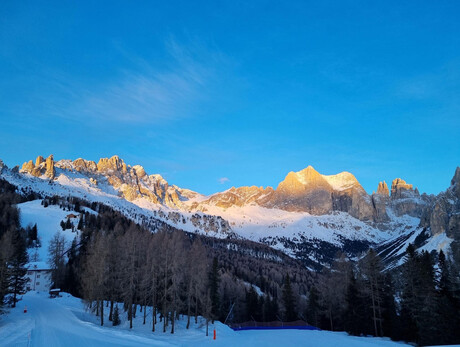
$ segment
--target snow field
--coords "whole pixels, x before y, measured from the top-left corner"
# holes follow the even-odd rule
[[[42,200],[35,200],[16,205],[20,211],[20,221],[22,227],[37,224],[38,234],[41,243],[41,247],[38,250],[39,262],[46,262],[48,258],[48,248],[50,240],[53,238],[56,232],[60,232],[64,237],[68,243],[69,248],[74,238],[79,236],[78,232],[73,232],[69,229],[63,231],[60,225],[60,221],[66,221],[66,216],[72,213],[77,216],[79,213],[72,211],[64,211],[59,206],[51,205],[45,208],[41,203]],[[30,260],[36,251],[32,248],[29,251]],[[78,225],[78,216],[73,223]]]
[[[133,329],[129,329],[129,323],[120,307],[121,325],[116,327],[111,326],[111,322],[106,319],[106,324],[102,328],[99,324],[99,318],[85,310],[85,306],[81,300],[63,292],[61,297],[51,300],[46,293],[28,292],[23,298],[15,309],[0,317],[0,346],[21,346],[44,347],[64,346],[68,347],[81,346],[202,346],[261,346],[265,347],[276,346],[322,346],[326,347],[349,346],[363,347],[374,346],[401,346],[405,344],[391,341],[385,338],[361,337],[350,336],[342,332],[295,330],[234,331],[221,323],[217,322],[209,327],[209,337],[205,336],[205,321],[201,317],[196,325],[193,319],[190,329],[186,329],[186,317],[182,316],[180,320],[176,322],[176,334],[170,334],[170,326],[166,333],[162,333],[162,323],[157,323],[155,332],[151,332],[151,314],[148,319],[146,325],[142,325],[143,315],[139,311],[133,323]],[[215,327],[217,334],[217,339],[213,341],[213,331]],[[27,313],[22,312],[27,305]],[[104,310],[107,315],[109,310]]]

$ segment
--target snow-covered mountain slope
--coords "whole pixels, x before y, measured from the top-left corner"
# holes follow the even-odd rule
[[[458,263],[460,263],[460,168],[457,168],[449,188],[440,194],[424,209],[419,226],[414,230],[407,234],[390,239],[386,241],[378,247],[378,251],[384,258],[390,267],[398,266],[402,263],[405,250],[410,243],[414,244],[419,250],[425,250],[429,252],[442,250],[446,252]]]
[[[42,200],[34,200],[17,205],[20,211],[20,222],[22,227],[37,225],[38,233],[38,237],[40,241],[41,247],[29,249],[29,259],[39,262],[46,262],[48,258],[48,244],[58,231],[65,239],[70,244],[75,237],[79,238],[79,232],[76,228],[63,230],[60,225],[61,221],[65,222],[68,218],[74,226],[77,226],[80,217],[79,214],[73,211],[65,211],[57,206],[51,205],[45,208],[42,204]]]
[[[103,158],[97,163],[83,159],[54,161],[51,155],[45,160],[41,157],[24,164],[21,170],[11,170],[0,164],[0,176],[16,186],[24,192],[34,192],[44,196],[74,196],[92,202],[99,202],[116,209],[135,221],[148,225],[151,220],[158,220],[185,231],[202,233],[218,238],[239,237],[265,243],[303,260],[308,264],[316,265],[326,263],[340,250],[354,257],[371,246],[395,243],[404,238],[410,240],[412,234],[419,233],[420,220],[434,203],[435,197],[419,194],[417,189],[400,179],[394,180],[391,187],[391,197],[386,183],[380,183],[376,194],[368,195],[353,175],[346,172],[329,176],[321,175],[310,166],[302,171],[289,173],[277,188],[247,187],[234,188],[207,197],[192,191],[171,185],[159,175],[148,175],[142,167],[126,165],[119,157]],[[449,242],[433,242],[428,245],[441,244],[448,248]]]

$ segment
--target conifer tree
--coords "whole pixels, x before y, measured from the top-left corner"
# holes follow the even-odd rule
[[[363,331],[366,324],[364,324],[363,320],[365,316],[365,312],[363,300],[360,296],[360,292],[355,276],[351,271],[349,283],[347,290],[346,297],[346,307],[344,321],[344,326],[346,331],[353,335],[360,335]]]
[[[219,288],[220,278],[217,257],[214,257],[212,266],[211,270],[209,274],[209,287],[210,291],[211,305],[212,322],[214,325],[214,320],[219,318],[219,305],[220,301],[219,294]]]
[[[451,278],[450,267],[443,251],[441,250],[438,256],[439,279],[438,284],[438,290],[439,294],[438,301],[438,318],[439,316],[436,342],[442,344],[449,344],[458,343],[460,340],[460,333],[458,327],[460,324],[459,311],[460,307],[458,299],[454,295],[454,288]]]
[[[284,319],[288,322],[296,320],[297,316],[295,310],[295,301],[294,296],[291,285],[289,274],[286,274],[286,275],[283,288],[282,297],[284,308]]]
[[[321,311],[319,300],[319,295],[318,290],[317,290],[315,285],[312,285],[309,292],[307,308],[306,313],[307,322],[311,325],[318,327],[320,322],[320,309]]]
[[[12,245],[13,253],[8,263],[8,267],[10,271],[10,275],[9,286],[10,291],[13,295],[13,302],[12,306],[15,307],[16,305],[18,295],[25,290],[25,286],[27,282],[25,275],[27,271],[26,265],[28,261],[28,257],[26,243],[26,238],[23,232],[18,231],[13,234],[12,241]]]
[[[120,320],[119,314],[118,305],[115,305],[115,306],[112,319],[112,324],[113,326],[117,326],[121,323]]]

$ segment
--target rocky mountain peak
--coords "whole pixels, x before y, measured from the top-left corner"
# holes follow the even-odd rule
[[[90,161],[80,158],[74,160],[73,163],[75,170],[80,171],[89,172],[93,172],[97,171],[97,165],[94,161]]]
[[[37,167],[44,162],[45,162],[44,158],[40,155],[38,157],[37,155],[35,166]]]
[[[460,199],[460,167],[457,167],[454,175],[451,181],[451,186],[456,197]]]
[[[132,168],[138,177],[141,178],[145,177],[147,175],[144,168],[140,165],[136,165],[132,167]]]
[[[385,181],[381,182],[379,182],[377,190],[377,194],[387,197],[389,196],[389,190],[387,185]]]
[[[407,197],[407,195],[413,192],[413,186],[412,184],[408,184],[403,180],[401,178],[397,178],[392,181],[391,190],[391,197],[394,199],[402,198]]]
[[[298,176],[299,181],[305,185],[311,182],[320,181],[322,181],[323,176],[310,165],[308,167],[296,173],[297,178]]]
[[[28,173],[36,177],[41,177],[44,173],[48,178],[53,179],[55,178],[54,158],[52,154],[45,160],[42,156],[37,156],[35,163],[31,160],[23,164],[20,172]]]
[[[306,192],[304,191],[318,190],[322,190],[331,191],[332,188],[325,178],[311,166],[309,166],[301,171],[295,172],[290,171],[283,181],[279,183],[276,191],[280,193],[292,195],[296,195]]]
[[[454,175],[451,181],[451,185],[459,184],[460,182],[460,167],[457,167]]]
[[[97,164],[97,168],[99,172],[106,172],[110,171],[126,173],[127,171],[127,166],[122,159],[119,158],[119,156],[115,155],[110,158],[101,158]]]
[[[45,175],[51,179],[54,179],[55,175],[54,158],[52,154],[46,159],[45,170],[46,168]],[[37,159],[38,161],[38,158]]]
[[[345,171],[335,175],[321,175],[329,184],[333,190],[337,191],[341,191],[348,190],[352,188],[356,188],[364,190],[354,175]]]

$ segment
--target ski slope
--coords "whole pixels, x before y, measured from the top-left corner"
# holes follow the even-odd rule
[[[94,346],[223,346],[262,346],[266,347],[275,346],[322,346],[326,347],[349,346],[365,347],[374,346],[400,346],[404,344],[393,342],[384,338],[358,337],[349,336],[345,333],[321,331],[294,330],[234,331],[217,321],[214,326],[210,325],[210,336],[206,337],[204,321],[200,319],[197,324],[192,323],[189,330],[185,329],[186,319],[178,320],[176,327],[176,333],[172,335],[168,329],[166,333],[161,332],[161,323],[157,323],[157,332],[151,332],[151,318],[147,319],[147,324],[142,326],[142,314],[139,312],[134,322],[134,328],[130,330],[125,315],[121,314],[122,324],[117,327],[112,327],[110,322],[106,320],[107,326],[101,327],[98,323],[98,317],[85,311],[83,303],[78,299],[64,292],[60,298],[51,299],[44,293],[38,293],[28,292],[23,298],[15,309],[11,309],[10,313],[0,316],[0,346],[22,346],[43,347],[64,346],[68,347],[79,346],[89,347]],[[217,339],[213,341],[212,332],[215,327],[217,334]],[[22,312],[26,305],[27,313]]]
[[[72,211],[65,211],[58,206],[54,205],[50,205],[46,208],[41,204],[42,200],[34,200],[16,205],[20,211],[20,221],[22,227],[37,224],[38,236],[42,245],[37,251],[38,258],[34,261],[46,262],[48,258],[48,249],[49,243],[56,233],[59,232],[65,239],[69,246],[74,238],[79,236],[79,231],[73,232],[69,229],[63,231],[60,225],[61,220],[65,222],[69,214],[79,215],[79,213]],[[29,258],[32,260],[35,256],[35,249],[29,249]],[[77,226],[79,218],[72,222]]]

